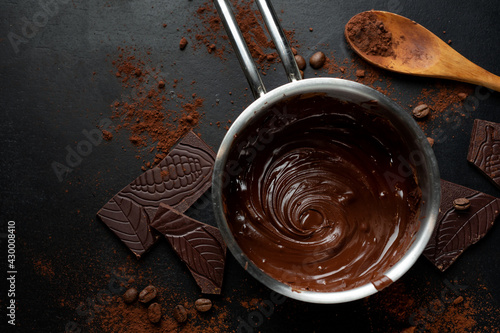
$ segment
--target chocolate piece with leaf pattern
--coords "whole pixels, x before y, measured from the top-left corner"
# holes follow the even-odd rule
[[[444,272],[467,248],[478,241],[486,235],[493,225],[500,212],[500,199],[494,197],[489,195],[457,184],[441,180],[441,195],[442,197],[436,226],[429,242],[423,254],[439,269]],[[467,208],[457,207],[457,199],[461,199],[468,202]]]
[[[180,212],[186,211],[211,185],[211,178],[215,158],[215,154],[210,147],[192,132],[189,132],[169,153],[157,166],[146,171],[118,193],[96,214],[129,248],[139,258],[153,245],[158,237],[152,232],[149,225],[155,215],[160,203],[168,204]]]
[[[195,280],[200,287],[202,293],[211,294],[220,294],[223,278],[226,253],[226,246],[220,233],[217,228],[193,219],[181,213],[168,205],[161,204],[153,221],[151,227],[155,229],[165,236],[181,259],[187,266]]]

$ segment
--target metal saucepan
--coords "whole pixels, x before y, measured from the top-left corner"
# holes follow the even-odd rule
[[[242,251],[230,229],[225,211],[223,190],[226,185],[228,157],[231,151],[236,150],[236,138],[244,134],[244,130],[251,124],[261,121],[270,114],[270,106],[291,96],[314,93],[320,93],[341,100],[360,104],[367,101],[375,101],[384,111],[383,117],[390,121],[398,131],[409,150],[420,152],[421,161],[415,167],[416,178],[422,192],[419,220],[420,226],[411,245],[398,262],[384,273],[391,281],[395,281],[408,271],[422,253],[435,227],[440,201],[440,178],[437,163],[433,152],[425,136],[415,121],[399,106],[386,96],[367,86],[351,81],[332,78],[321,78],[301,79],[301,75],[288,42],[281,28],[275,12],[268,0],[255,0],[258,6],[277,51],[281,59],[290,82],[269,92],[266,91],[256,66],[251,56],[230,6],[228,0],[214,0],[215,4],[230,40],[256,99],[234,122],[223,139],[216,158],[212,182],[212,194],[215,216],[222,235],[229,249],[238,262],[256,279],[274,291],[291,298],[314,303],[343,303],[363,298],[377,292],[377,288],[371,283],[343,291],[331,292],[321,292],[302,290],[298,292],[289,285],[279,281],[257,267]]]

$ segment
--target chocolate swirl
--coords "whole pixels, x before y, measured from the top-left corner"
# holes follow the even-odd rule
[[[295,97],[291,102],[274,105],[274,116],[250,127],[247,134],[240,135],[238,145],[241,149],[230,157],[239,167],[224,192],[229,224],[237,242],[249,259],[269,275],[298,289],[324,291],[345,290],[383,278],[383,273],[400,258],[411,243],[412,235],[419,227],[415,217],[421,195],[407,160],[408,155],[396,131],[388,121],[372,112],[355,104],[343,103],[324,96]]]

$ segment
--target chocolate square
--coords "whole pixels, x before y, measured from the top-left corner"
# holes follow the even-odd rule
[[[189,132],[168,154],[156,167],[148,170],[123,189],[104,205],[97,215],[131,250],[139,258],[153,245],[157,238],[151,231],[149,225],[156,213],[158,206],[162,203],[168,204],[181,212],[186,211],[211,185],[211,177],[215,158],[215,154],[210,147],[192,132]]]
[[[500,187],[500,124],[479,119],[475,119],[471,136],[467,158],[468,161],[474,165],[497,186]]]
[[[181,259],[187,266],[200,288],[202,293],[211,294],[220,294],[223,278],[226,253],[227,249],[219,230],[217,228],[193,219],[185,215],[171,207],[162,203],[158,209],[151,226],[165,236]]]
[[[424,251],[424,255],[440,270],[444,272],[468,247],[483,238],[493,225],[500,212],[500,199],[494,197],[484,193],[449,182],[441,180],[441,194],[442,198],[436,227],[427,246]],[[455,208],[453,201],[459,198],[466,198],[470,203],[470,207],[464,210],[460,210]]]

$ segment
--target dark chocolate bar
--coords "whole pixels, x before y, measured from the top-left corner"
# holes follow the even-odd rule
[[[155,229],[165,236],[181,259],[187,266],[201,289],[202,293],[211,294],[220,294],[223,279],[226,251],[226,246],[218,229],[214,227],[195,220],[187,216],[167,205],[161,204],[153,221],[150,226]]]
[[[468,247],[484,237],[493,225],[500,212],[500,199],[494,197],[481,192],[464,187],[447,181],[441,180],[441,193],[442,197],[438,217],[437,225],[423,254],[440,270],[444,272]],[[465,210],[461,205],[463,200],[457,202],[455,199],[464,198],[468,200],[470,204]]]
[[[500,187],[500,124],[482,120],[475,119],[468,151],[467,160],[474,165],[496,185]]]
[[[186,211],[211,185],[211,177],[216,154],[197,136],[193,132],[189,132],[169,153],[157,166],[145,172],[113,197],[97,214],[106,225],[139,257],[151,247],[157,238],[150,230],[149,225],[156,213],[158,206],[162,203],[168,204],[181,212]]]

